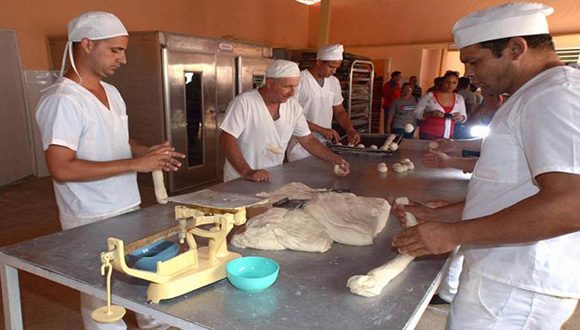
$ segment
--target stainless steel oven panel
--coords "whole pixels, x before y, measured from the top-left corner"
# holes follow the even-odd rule
[[[183,150],[187,156],[181,169],[169,176],[169,183],[171,191],[177,191],[204,184],[218,181],[217,168],[217,147],[216,100],[216,79],[215,74],[216,56],[212,54],[195,53],[187,52],[168,51],[166,68],[168,85],[169,133],[174,147],[178,150]],[[201,159],[193,159],[192,155],[197,155],[192,149],[189,136],[193,128],[190,121],[188,128],[188,112],[186,108],[186,79],[193,77],[199,77],[200,84],[197,88],[199,92],[199,99],[195,102],[200,102],[201,110],[201,118],[198,119],[200,124],[201,144]]]
[[[260,83],[265,77],[265,73],[267,66],[273,62],[273,59],[267,58],[256,58],[239,56],[235,58],[236,64],[236,95],[240,94],[258,87]]]

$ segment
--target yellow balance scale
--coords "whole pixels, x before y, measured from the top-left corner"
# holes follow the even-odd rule
[[[267,201],[256,197],[232,193],[224,193],[206,190],[170,198],[168,199],[188,206],[175,206],[175,218],[179,224],[161,232],[132,243],[125,246],[123,241],[113,237],[108,238],[108,251],[101,253],[101,275],[107,275],[107,305],[93,311],[92,316],[97,322],[108,323],[115,322],[124,316],[126,310],[122,307],[111,305],[111,292],[110,279],[113,268],[130,276],[146,280],[150,282],[147,292],[147,299],[154,303],[158,303],[162,300],[176,297],[225,278],[226,274],[225,267],[228,262],[240,257],[240,254],[228,251],[226,237],[235,225],[243,225],[246,221],[246,208]],[[177,234],[181,243],[187,242],[189,250],[166,261],[158,261],[156,272],[131,268],[126,264],[125,255],[142,246],[174,235]],[[198,247],[194,236],[208,238],[208,246]],[[209,229],[198,228],[201,226],[209,226]]]

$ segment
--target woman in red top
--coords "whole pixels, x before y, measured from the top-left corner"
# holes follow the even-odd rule
[[[453,138],[454,126],[456,122],[463,122],[467,119],[465,105],[462,96],[454,92],[457,86],[459,76],[456,72],[448,71],[444,76],[439,90],[428,93],[420,100],[416,110],[417,119],[423,120],[420,127],[420,135],[421,139],[435,140],[441,138]]]

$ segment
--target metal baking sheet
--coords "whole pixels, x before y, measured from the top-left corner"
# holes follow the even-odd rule
[[[364,144],[367,148],[358,148],[355,146],[348,146],[348,141],[346,136],[341,137],[339,141],[342,145],[336,144],[331,141],[327,141],[327,147],[334,152],[341,154],[349,154],[362,156],[385,157],[390,157],[396,152],[380,150],[386,139],[391,134],[360,134],[361,139],[360,143]],[[400,135],[395,138],[394,142],[400,145],[403,141],[403,135]],[[369,145],[376,145],[379,149],[370,149]]]
[[[254,196],[230,192],[219,192],[207,189],[195,192],[171,197],[168,198],[169,201],[194,206],[199,206],[212,208],[233,209],[247,207],[268,202],[268,199]]]

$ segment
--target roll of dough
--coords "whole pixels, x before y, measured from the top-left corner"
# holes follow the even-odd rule
[[[158,203],[162,204],[166,204],[168,196],[167,193],[164,183],[164,178],[163,173],[161,170],[157,170],[152,172],[153,181],[154,185],[155,196]]]
[[[385,264],[372,270],[365,275],[356,275],[349,278],[347,282],[347,286],[352,293],[366,297],[373,297],[379,295],[383,289],[391,280],[397,276],[407,267],[410,262],[414,260],[414,257],[406,255],[397,255],[396,257]],[[409,212],[405,212],[407,228],[417,224],[417,220],[413,214]]]

